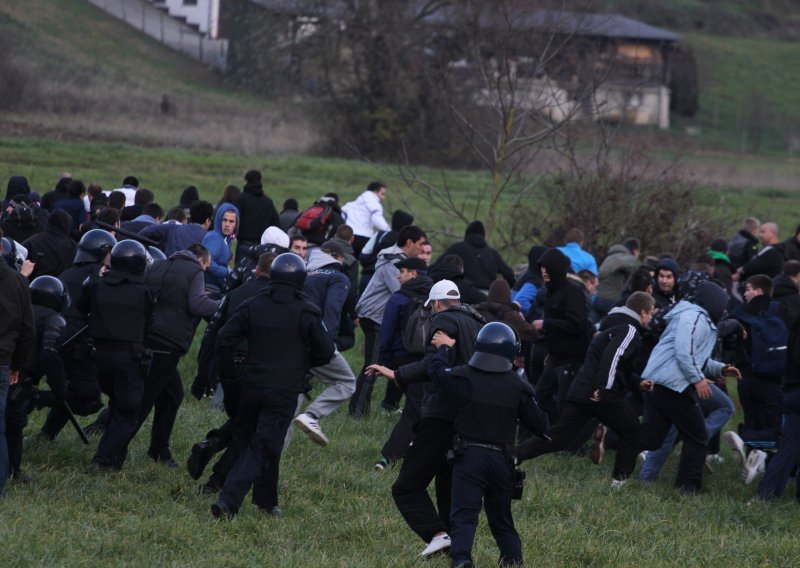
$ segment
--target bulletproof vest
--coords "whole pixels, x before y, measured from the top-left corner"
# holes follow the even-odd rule
[[[189,292],[192,279],[203,271],[198,262],[192,259],[179,257],[156,262],[147,270],[146,283],[156,300],[151,333],[153,337],[173,347],[183,350],[187,348],[194,332],[194,319],[189,310]]]
[[[453,429],[465,439],[498,444],[514,444],[521,400],[526,386],[515,372],[511,371],[503,373],[488,373],[465,365],[452,369],[453,377],[464,377],[469,381],[471,392],[470,403],[459,409]]]
[[[248,348],[245,360],[246,371],[243,383],[253,386],[273,388],[295,392],[304,392],[306,384],[306,373],[310,367],[309,348],[304,338],[298,334],[298,323],[307,311],[319,312],[315,307],[298,297],[289,303],[277,302],[265,292],[242,308],[250,310],[248,342]]]
[[[89,335],[97,341],[121,343],[142,343],[146,332],[147,318],[151,308],[151,296],[141,276],[124,276],[110,277],[114,273],[113,269],[95,282],[91,289],[91,305],[89,323]]]
[[[61,273],[58,277],[64,285],[68,293],[71,300],[71,306],[64,310],[63,315],[67,321],[68,325],[67,333],[74,333],[78,329],[88,323],[88,316],[82,313],[77,307],[77,300],[81,292],[82,286],[87,277],[96,275],[100,265],[95,263],[87,263],[72,266]]]

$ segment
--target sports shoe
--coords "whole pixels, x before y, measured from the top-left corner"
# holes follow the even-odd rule
[[[724,463],[724,458],[718,454],[710,454],[706,456],[704,465],[705,469],[708,473],[714,473],[714,466]]]
[[[235,516],[235,512],[223,501],[220,498],[211,505],[211,511],[214,518],[219,519],[231,519]]]
[[[626,484],[627,480],[625,479],[620,480],[616,479],[612,479],[611,484],[612,491],[613,490],[619,490]]]
[[[270,508],[259,508],[259,509],[263,515],[279,518],[283,517],[283,512],[281,508],[277,506]]]
[[[637,456],[637,463],[640,467],[641,466],[646,462],[648,453],[647,451],[641,451]]]
[[[607,431],[607,428],[602,424],[598,424],[592,435],[592,450],[589,458],[596,464],[600,464],[603,458],[605,451],[604,442]]]
[[[730,447],[732,451],[732,455],[733,459],[736,463],[745,464],[747,458],[745,450],[744,442],[737,432],[733,431],[725,431],[722,437]]]
[[[328,439],[322,431],[317,420],[316,420],[307,414],[303,413],[294,418],[294,422],[302,431],[306,433],[311,440],[315,443],[322,446],[328,445],[329,441]]]
[[[376,471],[382,471],[387,468],[389,467],[390,463],[388,459],[384,456],[380,456],[382,457],[376,462],[374,467]]]
[[[753,450],[747,457],[744,467],[741,474],[743,483],[747,486],[754,480],[756,476],[766,471],[766,465],[767,453],[761,450]]]
[[[427,558],[435,554],[450,548],[451,544],[451,540],[448,534],[443,534],[434,537],[422,552],[420,556]]]

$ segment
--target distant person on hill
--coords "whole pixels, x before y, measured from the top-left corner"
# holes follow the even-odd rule
[[[140,234],[144,237],[152,239],[162,243],[163,249],[168,258],[176,252],[187,249],[190,245],[201,244],[211,224],[214,213],[212,204],[205,201],[195,201],[190,208],[191,223],[186,224],[164,223],[157,225],[152,225],[142,230]]]
[[[386,190],[385,184],[379,181],[372,181],[356,200],[347,203],[341,208],[346,216],[346,221],[353,229],[355,237],[353,249],[357,257],[364,247],[376,231],[390,231],[391,229],[385,218],[381,202],[385,198]]]
[[[442,257],[451,254],[455,254],[462,258],[464,265],[464,275],[479,289],[486,295],[491,284],[499,274],[508,282],[509,286],[513,286],[515,281],[513,270],[507,265],[498,252],[487,244],[485,227],[482,222],[475,220],[467,226],[464,240],[453,244],[444,251]],[[438,265],[439,261],[434,265]]]
[[[242,192],[236,199],[234,203],[240,214],[237,249],[236,256],[240,257],[242,247],[250,247],[259,244],[262,235],[266,229],[273,226],[280,227],[280,218],[272,200],[264,194],[261,171],[251,170],[244,175],[246,183]]]

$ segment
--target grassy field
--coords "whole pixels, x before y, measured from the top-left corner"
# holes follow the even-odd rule
[[[82,446],[73,432],[65,430],[54,444],[29,440],[23,465],[35,478],[33,485],[9,485],[0,506],[0,537],[6,546],[4,565],[18,566],[110,564],[145,566],[418,566],[422,543],[404,524],[391,501],[390,490],[396,471],[375,472],[372,467],[395,418],[378,413],[362,421],[352,421],[342,408],[322,423],[333,443],[322,450],[298,433],[284,457],[280,489],[284,519],[263,518],[249,503],[232,523],[212,521],[209,500],[196,494],[197,485],[183,469],[168,470],[151,462],[145,455],[148,427],[132,444],[129,461],[121,474],[95,478],[84,473],[94,448]],[[529,566],[791,566],[800,552],[796,531],[798,511],[791,488],[777,505],[749,504],[755,488],[742,486],[728,450],[722,450],[727,461],[707,478],[704,492],[695,499],[682,497],[671,488],[677,462],[673,456],[656,485],[631,482],[620,492],[610,491],[610,458],[598,468],[584,458],[551,455],[525,465],[529,478],[524,499],[513,507]],[[70,143],[24,139],[0,140],[0,175],[26,174],[35,190],[47,191],[62,170],[110,188],[132,172],[168,206],[177,201],[181,188],[191,183],[199,187],[201,195],[215,201],[226,183],[239,183],[244,170],[255,166],[264,170],[267,190],[277,201],[291,195],[307,201],[329,190],[339,191],[344,200],[354,197],[377,172],[361,162],[283,157],[255,158],[231,154],[92,143]],[[222,413],[210,409],[209,401],[188,400],[181,408],[173,440],[173,453],[181,463],[187,458],[191,445],[224,419]],[[734,197],[758,212],[772,209],[790,219],[797,209],[797,195],[742,191]],[[475,548],[478,567],[496,563],[496,550],[484,521]],[[447,173],[453,183],[467,192],[479,187],[482,180],[470,172]],[[180,370],[187,388],[194,376],[194,357],[183,359]],[[437,217],[418,203],[414,212],[436,227]],[[36,413],[27,432],[30,438],[41,424],[44,414]],[[353,368],[358,369],[360,356],[356,349],[346,354]],[[448,566],[447,559],[439,558],[426,565]],[[384,382],[379,382],[374,399],[382,395]]]

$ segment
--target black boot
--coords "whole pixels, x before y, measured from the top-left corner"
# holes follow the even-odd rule
[[[210,461],[214,454],[222,449],[222,445],[220,439],[216,437],[209,437],[208,439],[195,443],[192,447],[190,455],[187,461],[187,469],[192,479],[198,480],[202,475],[205,468]]]

